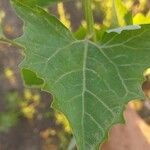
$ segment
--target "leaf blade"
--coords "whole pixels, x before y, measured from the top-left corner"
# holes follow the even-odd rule
[[[16,39],[16,41],[25,47],[26,57],[21,67],[31,70],[36,73],[39,77],[45,81],[45,85],[41,88],[53,94],[54,100],[53,106],[63,112],[69,120],[73,129],[75,137],[76,137],[79,149],[98,149],[99,143],[103,141],[107,136],[107,131],[111,128],[113,124],[124,121],[122,113],[124,106],[129,100],[143,96],[140,86],[142,82],[142,72],[150,65],[149,60],[150,53],[147,48],[149,45],[149,40],[150,25],[145,25],[141,27],[141,29],[128,31],[124,31],[119,34],[115,33],[105,33],[101,42],[96,43],[86,40],[76,40],[68,30],[56,19],[39,8],[33,9],[17,1],[16,6],[18,14],[22,17],[25,22],[24,26],[24,35],[20,38]]]

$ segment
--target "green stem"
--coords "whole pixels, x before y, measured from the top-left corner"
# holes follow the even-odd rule
[[[7,44],[11,44],[13,46],[23,49],[23,47],[12,40],[7,39],[2,37],[1,39],[0,37],[0,42],[2,42]]]
[[[82,0],[83,6],[85,17],[85,18],[87,25],[87,36],[90,38],[95,41],[96,40],[96,36],[94,28],[94,22],[92,8],[92,0]]]

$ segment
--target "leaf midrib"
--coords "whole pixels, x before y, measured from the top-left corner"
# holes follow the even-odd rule
[[[86,68],[87,60],[88,46],[88,41],[86,40],[85,39],[84,48],[83,63],[83,82],[82,97],[82,124],[81,122],[82,126],[82,130],[83,142],[82,140],[83,144],[83,150],[85,149],[85,143],[84,138],[85,140],[85,136],[84,133],[85,135],[84,130],[85,130],[84,127],[84,122],[85,108],[85,99],[86,85]]]

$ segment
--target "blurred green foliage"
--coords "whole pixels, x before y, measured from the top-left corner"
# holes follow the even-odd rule
[[[18,111],[18,103],[22,100],[17,96],[19,95],[15,92],[11,93],[7,93],[5,100],[7,101],[5,101],[6,103],[6,107],[4,112],[0,112],[0,131],[6,131],[11,127],[13,126],[18,122],[20,114],[20,111]]]
[[[150,6],[150,2],[147,0],[109,0],[105,1],[101,0],[94,0],[95,8],[98,10],[100,10],[99,13],[102,13],[103,19],[101,25],[107,26],[109,28],[128,25],[135,24],[139,24],[150,23],[150,9],[149,11]]]
[[[30,120],[33,119],[37,111],[37,107],[40,103],[40,95],[36,92],[32,92],[31,90],[27,89],[25,89],[23,94],[21,95],[17,92],[10,92],[6,94],[5,99],[5,110],[4,112],[0,112],[0,131],[7,131],[12,127],[23,117]]]

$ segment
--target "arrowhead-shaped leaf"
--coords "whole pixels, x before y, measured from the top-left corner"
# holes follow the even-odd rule
[[[123,117],[122,113],[125,105],[129,100],[142,97],[141,84],[143,80],[143,71],[150,66],[150,25],[143,25],[140,29],[128,31],[122,31],[120,34],[116,33],[106,33],[103,37],[102,41],[95,43],[88,40],[77,40],[72,36],[71,32],[67,29],[54,17],[37,7],[33,9],[16,0],[14,7],[15,6],[17,12],[24,21],[24,35],[15,41],[24,47],[26,56],[21,66],[36,73],[39,78],[43,79],[44,83],[42,89],[52,93],[54,99],[53,106],[64,113],[67,117],[72,128],[77,141],[78,148],[81,150],[89,150],[98,149],[99,145],[107,136],[107,131],[111,128],[114,123],[123,122]]]

